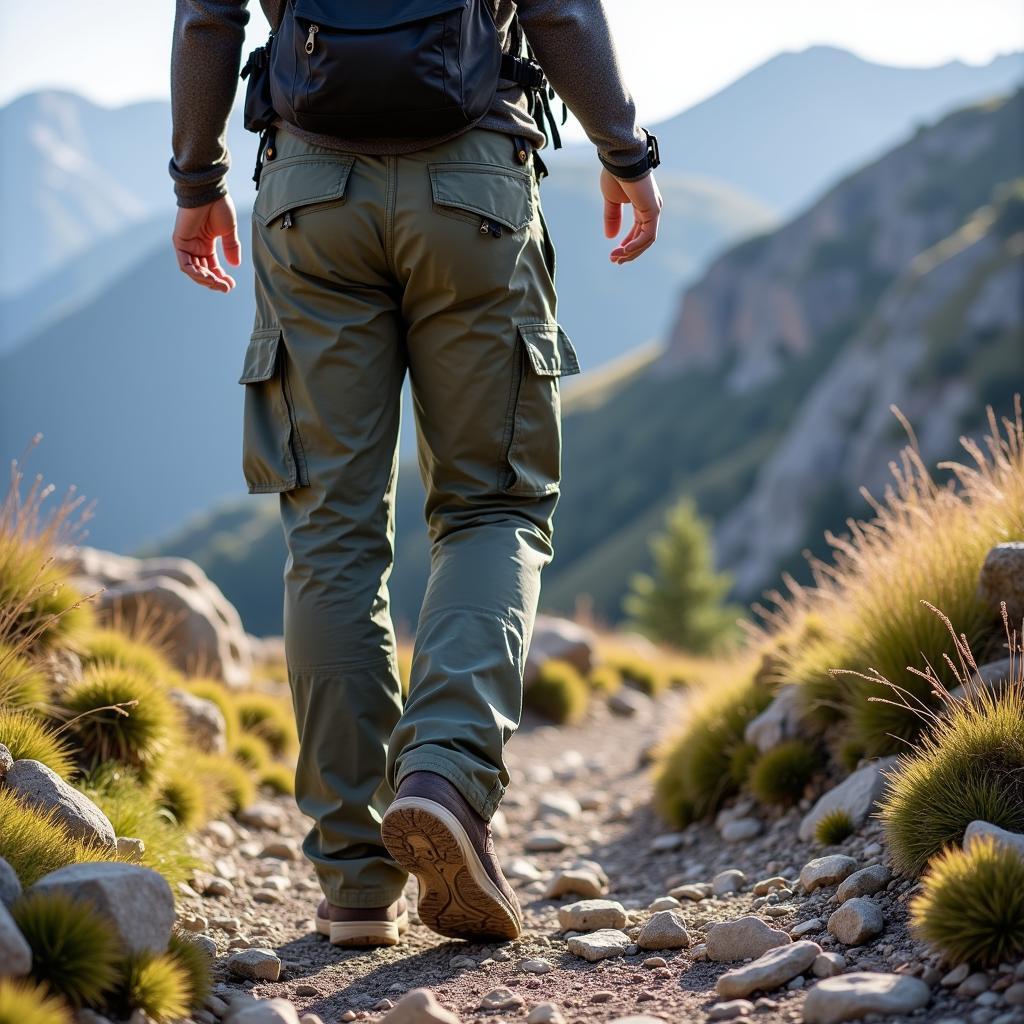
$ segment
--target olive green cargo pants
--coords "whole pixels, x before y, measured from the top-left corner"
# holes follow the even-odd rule
[[[240,382],[245,385],[243,468],[250,492],[278,492],[288,552],[285,574],[285,640],[289,674],[301,742],[296,781],[298,806],[315,822],[304,846],[330,902],[350,907],[387,905],[399,897],[406,878],[381,845],[379,822],[403,776],[424,769],[448,778],[483,817],[490,818],[509,782],[501,751],[521,720],[523,670],[538,601],[540,572],[552,555],[552,522],[560,476],[559,377],[578,372],[576,353],[555,320],[554,254],[543,219],[531,154],[521,160],[511,136],[476,128],[453,140],[409,155],[372,157],[327,151],[279,130],[274,158],[265,162],[252,217],[257,316]],[[430,579],[418,622],[408,698],[402,706],[387,585],[392,563],[401,387],[410,374],[431,549]]]

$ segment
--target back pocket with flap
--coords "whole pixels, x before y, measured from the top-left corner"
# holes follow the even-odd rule
[[[529,224],[533,216],[532,179],[529,172],[484,163],[454,162],[429,165],[433,204],[438,212],[476,223],[482,218],[496,223],[516,233]]]
[[[343,155],[335,156],[301,154],[265,162],[252,214],[264,227],[290,210],[294,216],[303,214],[313,209],[344,203],[346,189],[355,157]]]

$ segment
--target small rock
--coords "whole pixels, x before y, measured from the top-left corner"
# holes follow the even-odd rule
[[[525,1001],[519,994],[506,987],[500,987],[493,990],[481,999],[480,1008],[486,1010],[512,1010],[524,1005]]]
[[[988,552],[980,572],[978,594],[998,615],[1001,602],[1006,602],[1009,622],[1018,629],[1024,616],[1024,542],[1010,541],[996,545]]]
[[[613,929],[602,929],[587,934],[575,936],[568,940],[567,947],[569,952],[591,962],[595,962],[604,959],[623,955],[630,944],[629,937],[621,931]]]
[[[816,978],[834,977],[844,972],[847,966],[845,958],[840,954],[833,952],[822,952],[815,960],[812,965],[812,972]]]
[[[650,698],[635,689],[625,686],[609,696],[607,703],[609,710],[613,713],[625,717],[631,717],[646,710],[651,704]]]
[[[878,864],[855,871],[842,881],[836,892],[836,900],[840,904],[851,898],[874,895],[886,887],[891,880],[891,873],[883,864]]]
[[[627,915],[621,904],[610,900],[593,899],[580,901],[561,907],[558,912],[559,924],[564,931],[591,931],[601,929],[622,929],[627,923]]]
[[[800,719],[800,710],[799,687],[795,685],[781,686],[772,701],[764,711],[747,724],[744,734],[745,742],[755,745],[760,753],[765,753],[780,744],[783,740],[797,735]]]
[[[970,973],[970,968],[968,963],[962,963],[951,970],[940,980],[940,984],[944,987],[955,987],[961,984],[967,978]]]
[[[720,835],[723,841],[731,843],[744,842],[757,837],[763,830],[763,825],[760,820],[753,818],[742,818],[728,822],[720,829]]]
[[[910,1013],[925,1006],[930,1001],[931,991],[925,983],[912,976],[869,972],[857,972],[819,981],[808,993],[803,1008],[804,1024],[837,1024],[841,1022],[860,1019],[872,1013],[893,1016]]]
[[[168,692],[169,699],[178,709],[189,739],[194,747],[203,753],[222,754],[227,751],[227,728],[224,715],[218,705],[212,701],[195,695],[179,688],[171,688]]]
[[[528,852],[558,852],[566,848],[569,844],[569,839],[564,833],[557,831],[538,831],[529,835],[522,847]]]
[[[1008,1005],[1015,1006],[1024,1006],[1024,982],[1018,982],[1011,985],[1004,990],[1003,996]]]
[[[681,909],[681,904],[678,899],[670,896],[665,896],[655,900],[649,905],[648,910],[652,912],[656,912],[666,910],[677,910]]]
[[[383,998],[375,1003],[373,1007],[374,1010],[380,1012],[391,1010],[395,1005],[393,1001],[387,998]]]
[[[842,904],[830,917],[828,923],[828,932],[845,945],[860,945],[884,932],[884,917],[878,904],[867,898],[855,897]]]
[[[649,957],[643,961],[642,966],[647,969],[663,968],[667,966],[667,962],[663,957],[657,956]]]
[[[236,836],[234,831],[228,823],[220,820],[215,820],[210,822],[205,826],[204,833],[214,840],[217,844],[225,848],[230,848],[234,846],[236,841]],[[223,874],[225,873],[218,868],[219,873]]]
[[[650,848],[652,852],[657,853],[671,852],[680,849],[683,845],[685,841],[684,833],[678,832],[657,835],[650,843]]]
[[[708,1021],[720,1021],[729,1020],[753,1013],[755,1009],[754,1004],[745,999],[735,999],[727,1001],[712,1004],[708,1012]]]
[[[741,891],[746,882],[746,875],[738,869],[727,869],[716,874],[711,883],[713,895],[723,895]]]
[[[4,858],[0,857],[0,903],[10,908],[22,893],[22,887],[19,879],[13,868]]]
[[[32,967],[32,950],[20,932],[11,914],[4,903],[0,903],[0,976],[22,976],[28,974]]]
[[[298,842],[291,839],[277,838],[264,845],[260,854],[262,858],[273,858],[288,861],[299,861],[302,857],[302,852]]]
[[[553,965],[547,960],[542,958],[529,958],[519,961],[519,969],[527,973],[536,975],[540,975],[548,973],[554,969]]]
[[[839,854],[835,854],[814,859],[808,862],[800,872],[800,882],[806,892],[811,893],[819,887],[837,885],[854,872],[857,868],[857,861],[851,857]]]
[[[590,1002],[595,1003],[606,1003],[612,1001],[615,997],[615,992],[608,990],[595,990],[590,997]]]
[[[9,749],[4,745],[0,743],[0,783],[4,780],[8,772],[15,762]]]
[[[885,773],[895,765],[896,759],[892,757],[876,761],[854,772],[841,783],[824,794],[802,820],[799,829],[799,838],[806,843],[812,840],[819,820],[833,810],[841,809],[848,813],[855,826],[861,826],[884,794],[888,783]]]
[[[300,1024],[297,1012],[291,1002],[282,998],[274,998],[267,1000],[232,1003],[224,1020],[224,1024]]]
[[[195,946],[200,949],[212,960],[216,958],[217,954],[217,944],[213,938],[204,934],[194,935],[192,941]]]
[[[510,880],[527,882],[537,880],[543,877],[541,872],[529,859],[519,857],[512,860],[507,865],[503,865],[503,872]]]
[[[655,913],[645,924],[637,937],[637,945],[643,949],[653,950],[689,948],[690,940],[682,916],[676,910],[663,910]]]
[[[285,816],[282,808],[275,804],[268,802],[258,802],[238,812],[238,817],[243,823],[253,828],[277,831],[285,824]]]
[[[261,948],[249,948],[234,953],[227,959],[227,967],[229,971],[239,977],[255,980],[278,981],[282,964],[280,959],[272,950]]]
[[[703,883],[687,884],[675,887],[670,890],[669,895],[680,900],[687,900],[698,902],[712,895],[712,888],[709,884]]]
[[[751,963],[728,971],[717,980],[717,993],[724,998],[741,998],[759,990],[772,991],[808,970],[822,950],[817,943],[805,940],[769,950]]]
[[[989,989],[989,977],[983,972],[976,972],[971,974],[956,988],[956,994],[962,997],[973,998],[979,996]]]
[[[526,1019],[526,1024],[566,1024],[566,1019],[562,1013],[560,1008],[554,1003],[547,1002],[539,1004],[531,1009]]]
[[[186,913],[178,916],[177,923],[183,929],[190,932],[198,933],[203,932],[208,928],[209,924],[208,919],[202,915],[190,914]]]
[[[775,947],[791,944],[792,940],[786,932],[774,929],[756,916],[745,916],[736,920],[714,924],[708,929],[706,942],[708,959],[720,962],[725,962],[759,957]]]
[[[818,918],[812,918],[799,923],[789,930],[792,938],[796,939],[801,938],[805,935],[816,933],[825,930],[825,923]]]
[[[119,858],[130,863],[140,863],[145,853],[146,847],[144,840],[139,838],[122,836],[116,838],[116,849]]]
[[[577,799],[571,793],[563,791],[555,791],[544,794],[538,801],[538,817],[542,819],[566,819],[570,820],[579,818],[582,813],[582,809]]]
[[[967,850],[976,837],[990,836],[997,844],[1017,852],[1024,856],[1024,834],[1008,831],[985,821],[977,820],[972,822],[967,826],[963,842],[963,849]]]
[[[555,899],[567,895],[575,895],[585,898],[595,899],[603,896],[607,889],[598,876],[591,871],[584,869],[568,869],[558,872],[552,879],[545,891],[544,895],[546,899]]]
[[[779,889],[784,889],[788,887],[788,882],[786,878],[777,875],[757,881],[752,888],[752,892],[755,897],[766,896],[770,893]]]

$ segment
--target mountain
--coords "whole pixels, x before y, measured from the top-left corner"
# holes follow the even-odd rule
[[[842,530],[847,515],[868,512],[857,488],[885,483],[877,470],[896,454],[904,438],[888,407],[895,402],[912,418],[926,462],[954,455],[959,434],[980,434],[986,403],[1005,413],[1024,380],[1024,91],[1010,97],[957,111],[845,179],[781,228],[728,249],[682,296],[666,345],[647,347],[584,382],[565,402],[564,492],[556,514],[556,562],[546,571],[542,602],[548,609],[570,611],[583,596],[599,618],[616,619],[632,572],[648,567],[647,542],[673,501],[689,493],[715,522],[720,563],[736,575],[736,596],[748,600],[776,581],[781,569],[801,573],[803,548],[821,549],[824,529]],[[239,604],[253,629],[278,629],[283,545],[273,508],[246,514],[233,506],[176,535],[162,550],[197,558]],[[414,471],[405,470],[399,479],[397,567],[390,584],[397,620],[413,623],[427,568],[427,554],[418,520],[422,497]]]

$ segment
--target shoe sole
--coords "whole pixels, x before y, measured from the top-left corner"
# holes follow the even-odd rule
[[[388,946],[396,945],[409,928],[408,912],[404,912],[393,921],[359,921],[337,922],[316,915],[315,920],[315,928],[318,933],[327,937],[333,945],[349,947]]]
[[[383,844],[400,866],[417,877],[419,884],[418,912],[421,922],[435,932],[448,938],[512,940],[521,934],[521,917],[489,876],[467,833],[453,813],[437,802],[418,797],[405,797],[393,802],[384,816],[381,827]]]

